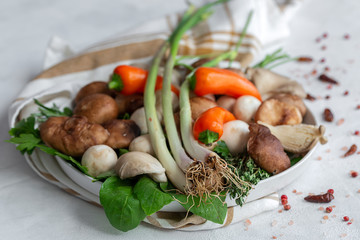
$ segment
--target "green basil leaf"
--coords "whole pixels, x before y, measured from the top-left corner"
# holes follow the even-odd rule
[[[198,140],[205,144],[210,144],[218,140],[219,138],[219,134],[215,132],[208,130],[206,130],[202,132],[199,135],[199,136]]]
[[[201,201],[200,197],[194,197],[181,194],[175,194],[171,194],[176,198],[183,207],[188,210],[194,214],[204,218],[218,224],[223,224],[227,213],[227,203],[224,204],[226,196],[224,192],[220,197],[215,196],[208,197],[205,202],[203,198]]]
[[[134,187],[134,192],[137,197],[140,201],[141,206],[144,211],[147,215],[151,215],[156,212],[160,210],[163,206],[167,205],[173,201],[173,197],[169,194],[164,192],[159,188],[158,184],[148,177],[147,176],[143,176],[136,184]]]
[[[112,226],[119,230],[126,232],[137,227],[140,223],[146,216],[146,215],[141,207],[140,202],[134,194],[132,184],[130,181],[122,180],[118,177],[109,177],[102,185],[100,191],[100,202],[104,209],[106,215]]]

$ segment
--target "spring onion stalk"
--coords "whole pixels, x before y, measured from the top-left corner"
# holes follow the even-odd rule
[[[181,134],[185,149],[190,156],[195,159],[199,161],[205,161],[208,157],[211,151],[204,147],[200,145],[193,135],[192,130],[191,105],[190,107],[190,86],[189,81],[197,69],[195,69],[187,76],[185,80],[181,86],[180,95],[180,122]],[[245,35],[253,14],[253,12],[251,11],[246,21],[244,29],[235,49],[224,53],[218,56],[212,60],[207,62],[202,65],[204,67],[213,67],[217,65],[222,61],[227,59],[234,60],[238,53],[238,49],[241,44],[243,39]]]
[[[185,175],[181,169],[177,165],[168,149],[162,127],[158,118],[156,110],[155,103],[156,99],[154,94],[157,75],[160,62],[168,46],[168,42],[166,42],[162,48],[158,52],[153,61],[152,66],[149,72],[145,89],[144,96],[144,105],[146,117],[146,120],[153,148],[158,159],[161,163],[165,169],[168,177],[174,186],[181,191],[184,192],[186,184],[186,180]]]
[[[176,162],[181,169],[185,172],[188,168],[190,164],[191,164],[195,161],[188,156],[183,147],[176,126],[173,112],[172,108],[171,95],[171,87],[172,71],[174,67],[176,58],[178,52],[179,46],[180,41],[184,33],[196,25],[200,22],[208,18],[213,12],[209,10],[213,5],[227,1],[225,0],[220,0],[215,2],[207,4],[200,8],[189,16],[186,16],[180,23],[174,32],[169,38],[170,46],[170,54],[166,62],[164,75],[163,82],[162,95],[163,115],[165,127],[171,151]]]

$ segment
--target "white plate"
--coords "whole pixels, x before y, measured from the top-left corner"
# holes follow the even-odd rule
[[[248,202],[261,198],[277,191],[281,189],[289,184],[298,178],[307,168],[309,161],[308,161],[310,157],[315,150],[318,144],[316,144],[299,162],[290,168],[283,172],[274,176],[268,178],[259,182],[250,192],[247,198],[246,202]],[[63,170],[68,176],[70,178],[81,187],[98,196],[101,185],[101,182],[93,182],[92,178],[89,177],[83,174],[66,161],[56,156],[56,158],[60,166]],[[170,204],[164,207],[161,211],[177,212],[182,212],[186,210],[177,202],[175,201]],[[304,118],[304,123],[316,125],[315,119],[312,113],[308,110]],[[236,205],[235,200],[227,197],[226,201],[229,207]]]

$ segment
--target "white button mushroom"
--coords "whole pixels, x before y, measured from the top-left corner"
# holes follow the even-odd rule
[[[167,182],[167,178],[165,174],[165,170],[162,166],[158,160],[149,154],[143,152],[139,152],[133,151],[135,152],[129,152],[124,154],[120,156],[114,169],[121,179],[124,179],[133,177],[144,174],[148,174],[154,181],[159,182]]]
[[[148,134],[148,130],[146,120],[146,116],[144,107],[140,107],[142,108],[139,108],[135,111],[133,113],[130,118],[130,120],[133,120],[137,125],[140,129],[142,135],[144,134]],[[161,122],[162,120],[162,115],[157,109],[157,116],[159,121]]]
[[[152,146],[149,133],[145,135],[142,135],[138,137],[135,138],[130,144],[129,149],[131,152],[135,151],[144,152],[149,154],[153,156],[155,156],[155,153]]]
[[[233,112],[236,118],[240,120],[244,121],[248,123],[253,119],[255,114],[261,103],[258,99],[252,96],[246,95],[239,97],[236,101],[233,110]]]
[[[140,129],[141,130],[141,134],[146,134],[148,133],[148,129],[147,127],[145,111],[144,107],[142,107],[133,112],[133,113],[130,118],[130,120],[133,120],[137,125]]]
[[[218,105],[219,106],[231,112],[233,112],[234,104],[235,106],[236,99],[232,97],[224,95],[225,96],[222,96],[216,101]]]
[[[117,155],[115,151],[110,147],[106,145],[96,145],[91,147],[86,150],[82,157],[81,163],[82,165],[87,167],[89,175],[96,177],[101,174],[111,170],[115,167],[117,160]]]
[[[249,132],[248,125],[246,122],[239,120],[236,120],[225,123],[223,127],[223,134],[220,139],[224,141],[228,147],[229,151],[234,155],[242,152],[245,151],[249,137]]]

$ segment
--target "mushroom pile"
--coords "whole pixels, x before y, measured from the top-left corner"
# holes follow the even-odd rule
[[[45,144],[66,154],[75,157],[81,157],[81,165],[88,167],[88,174],[95,177],[110,171],[115,171],[121,179],[129,178],[146,173],[156,181],[161,182],[167,182],[165,170],[156,157],[149,133],[145,114],[143,94],[139,91],[128,94],[109,88],[110,84],[106,82],[98,81],[89,84],[80,89],[73,102],[74,106],[73,117],[51,117],[40,126],[41,137]],[[217,140],[209,143],[199,141],[200,146],[211,151],[217,144],[217,141],[224,141],[232,155],[238,155],[247,152],[260,167],[272,174],[280,173],[290,167],[290,160],[285,151],[302,155],[311,149],[316,142],[326,143],[326,139],[323,135],[325,130],[323,126],[318,127],[302,123],[307,110],[303,100],[305,93],[301,86],[296,82],[268,70],[259,68],[249,68],[243,72],[236,68],[227,70],[246,77],[256,86],[262,97],[262,101],[251,95],[244,95],[237,97],[221,94],[207,94],[200,96],[192,92],[190,96],[190,102],[192,125],[195,127],[197,121],[206,113],[217,108],[223,109],[234,116],[228,121],[222,123],[222,133]],[[180,117],[179,98],[174,90],[171,100],[176,126],[180,133]],[[163,114],[161,90],[157,90],[155,94],[156,98],[156,112],[159,119],[163,124]],[[176,74],[172,82],[175,86],[179,86],[185,79],[179,70]],[[116,153],[116,149],[126,149],[128,152],[121,155]],[[122,118],[129,115],[128,119]]]

